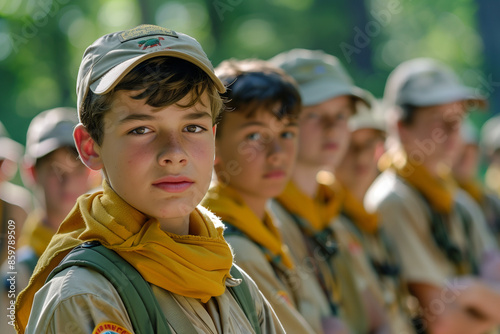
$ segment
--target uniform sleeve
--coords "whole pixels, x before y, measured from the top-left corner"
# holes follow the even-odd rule
[[[281,324],[273,309],[266,298],[264,296],[259,290],[256,284],[244,270],[240,270],[248,287],[252,298],[255,302],[255,306],[262,333],[271,334],[275,334],[286,333]]]
[[[66,333],[70,334],[91,333],[97,326],[105,324],[118,326],[133,333],[133,328],[124,305],[112,284],[101,275],[91,270],[79,267],[71,267],[58,274],[48,283],[43,286],[35,295],[33,306],[26,330],[27,334],[55,333],[60,334]]]
[[[282,282],[280,282],[273,269],[260,249],[251,241],[244,237],[236,236],[230,236],[225,238],[234,250],[235,256],[235,263],[245,271],[253,280],[259,289],[270,304],[277,316],[289,333],[315,333],[310,326],[296,308],[293,301],[294,299],[293,292],[288,290]]]
[[[378,208],[382,218],[385,231],[392,240],[401,259],[401,263],[403,270],[403,274],[409,282],[416,282],[427,283],[440,286],[446,282],[447,274],[443,269],[440,264],[433,256],[437,255],[428,248],[437,246],[428,244],[432,237],[429,228],[429,223],[424,211],[417,206],[411,207],[414,203],[409,201],[405,201],[395,196],[390,196],[381,202]]]

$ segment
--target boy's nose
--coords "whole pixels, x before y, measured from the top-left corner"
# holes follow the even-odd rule
[[[269,143],[268,150],[268,157],[271,161],[275,162],[279,162],[283,157],[285,152],[284,151],[283,145],[281,144],[279,140],[276,139]]]
[[[187,164],[187,157],[180,141],[176,138],[171,137],[166,141],[162,144],[158,158],[159,165],[176,165],[178,164],[183,165]]]

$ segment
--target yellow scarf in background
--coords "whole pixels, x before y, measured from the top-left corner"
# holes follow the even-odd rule
[[[232,225],[240,230],[253,241],[270,251],[273,256],[279,256],[283,264],[289,269],[293,269],[293,263],[290,257],[287,246],[282,243],[281,236],[279,231],[274,224],[270,216],[267,212],[264,221],[258,218],[255,214],[244,202],[237,192],[228,186],[215,185],[209,191],[201,204],[210,210],[224,221]]]
[[[103,186],[104,191],[81,196],[73,209],[61,225],[57,233],[52,239],[46,251],[39,260],[28,286],[18,297],[16,307],[16,329],[23,334],[30,313],[34,295],[43,285],[48,275],[60,262],[71,249],[86,241],[96,240],[119,255],[136,268],[146,281],[179,295],[200,299],[205,303],[213,296],[222,295],[225,291],[225,281],[229,274],[233,259],[230,248],[223,237],[223,224],[207,210],[200,206],[190,214],[190,232],[195,235],[177,235],[161,230],[158,220],[146,216],[132,207],[122,199],[104,181]]]
[[[482,184],[478,181],[472,179],[464,182],[460,181],[457,181],[460,187],[464,190],[480,205],[483,201],[484,194]]]
[[[316,231],[321,231],[328,225],[333,218],[339,215],[343,201],[341,193],[335,191],[327,185],[322,184],[318,184],[318,189],[315,198],[312,198],[303,193],[292,181],[290,181],[283,192],[277,197],[277,201],[282,205],[290,212],[308,221]]]
[[[454,201],[454,193],[456,186],[449,176],[445,175],[442,177],[437,178],[432,176],[423,165],[413,163],[407,158],[405,153],[401,152],[396,152],[392,158],[390,167],[394,169],[396,173],[415,188],[428,200],[430,204],[437,212],[447,214],[451,212]]]
[[[348,188],[344,188],[344,195],[343,210],[347,216],[351,219],[360,230],[364,232],[369,234],[373,234],[377,232],[379,225],[379,216],[375,213],[368,213],[365,208],[362,202],[357,199]]]
[[[19,247],[27,246],[31,247],[34,251],[37,256],[40,257],[50,243],[52,236],[57,232],[44,224],[41,218],[41,214],[38,212],[34,212],[29,215],[24,224],[22,230],[19,242]]]

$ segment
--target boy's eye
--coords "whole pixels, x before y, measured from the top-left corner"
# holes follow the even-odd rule
[[[285,139],[293,139],[295,137],[295,133],[292,131],[286,131],[281,134],[281,137]]]
[[[189,125],[185,127],[185,131],[191,133],[197,133],[207,130],[202,127],[197,125]]]
[[[129,132],[129,133],[137,135],[140,135],[145,134],[151,132],[151,130],[145,127],[138,127]]]
[[[311,112],[307,114],[306,117],[308,119],[315,119],[319,118],[319,114],[314,112]]]
[[[260,133],[256,132],[254,133],[252,133],[246,136],[246,139],[252,141],[257,141],[261,139],[262,137]]]

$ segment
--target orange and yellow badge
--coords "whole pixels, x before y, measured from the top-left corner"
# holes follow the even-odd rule
[[[283,291],[284,290],[280,290],[276,292],[277,297],[284,301],[287,304],[291,306],[293,306],[293,304],[287,292]]]
[[[92,333],[93,334],[132,334],[132,332],[119,325],[109,322],[102,322],[104,323],[99,323],[94,329]]]

